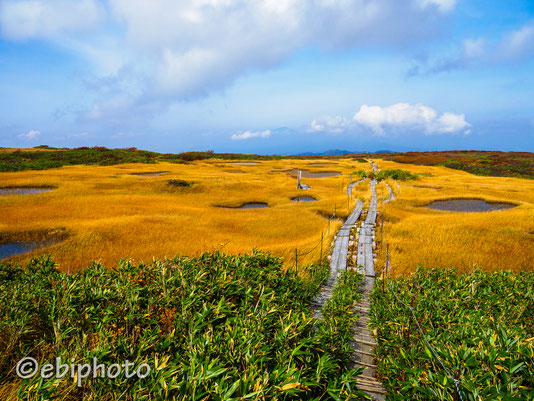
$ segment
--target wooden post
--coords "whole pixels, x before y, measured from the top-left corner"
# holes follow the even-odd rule
[[[456,383],[459,379],[460,375],[460,371],[458,368],[455,372],[455,374],[454,378],[456,381],[454,387],[454,393],[453,400],[456,401],[458,398],[458,390],[456,384]]]
[[[324,235],[322,231],[321,238],[320,253],[320,263],[322,262],[323,246],[323,237]]]
[[[297,261],[298,255],[298,251],[296,247],[295,252],[295,273],[298,274],[298,259]]]

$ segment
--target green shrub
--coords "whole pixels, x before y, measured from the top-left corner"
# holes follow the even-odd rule
[[[168,181],[168,185],[176,187],[190,187],[194,184],[191,182],[179,179],[171,179],[169,180]]]
[[[390,170],[382,170],[378,172],[377,178],[380,180],[384,180],[388,178],[391,178],[395,180],[405,181],[410,180],[416,180],[420,178],[417,175],[404,170],[398,169],[394,169]]]
[[[308,268],[309,278],[303,278],[282,270],[281,260],[256,250],[252,255],[229,256],[217,253],[205,254],[197,258],[182,258],[135,265],[123,260],[113,271],[95,263],[88,268],[68,275],[57,270],[52,260],[46,258],[34,260],[25,268],[0,263],[0,386],[18,382],[20,398],[30,400],[58,399],[81,400],[146,400],[179,399],[187,400],[274,399],[296,400],[361,399],[362,393],[355,390],[355,371],[345,368],[344,352],[337,352],[347,346],[327,343],[329,327],[349,320],[329,319],[317,328],[317,321],[310,316],[309,303],[328,273],[327,264]],[[127,379],[123,373],[115,379],[87,377],[79,388],[71,377],[42,380],[37,376],[19,381],[12,368],[25,356],[31,356],[42,363],[54,362],[56,357],[76,363],[90,363],[93,357],[106,366],[130,360],[136,367],[147,362],[151,368],[149,377]]]
[[[389,280],[393,289],[404,303],[412,305],[427,339],[452,375],[458,372],[461,392],[464,400],[532,400],[534,396],[534,273],[488,272],[476,271],[461,275],[452,269],[425,269],[420,266],[412,277],[405,276]],[[384,294],[380,281],[375,288],[371,310],[371,320],[377,331],[379,372],[392,400],[453,400],[454,384],[426,345],[408,309],[397,301],[387,285]]]

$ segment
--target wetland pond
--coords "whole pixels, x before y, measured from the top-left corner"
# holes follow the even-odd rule
[[[479,199],[449,199],[447,200],[436,200],[425,206],[433,210],[459,212],[486,212],[510,209],[518,206],[513,204],[500,202],[489,202]]]
[[[293,200],[291,201],[296,202],[313,202],[318,200],[310,196],[298,196],[291,199]]]
[[[62,240],[59,238],[52,237],[47,239],[23,240],[18,240],[20,241],[12,240],[4,243],[0,243],[0,260],[3,259],[22,254],[38,249],[44,248],[56,244]]]
[[[267,208],[269,204],[262,202],[248,202],[250,203],[245,203],[240,206],[233,207],[229,206],[219,206],[217,207],[228,209],[252,209]]]
[[[18,195],[22,195],[37,194],[51,191],[55,188],[45,187],[11,187],[9,188],[0,188],[0,196]]]
[[[131,175],[143,177],[151,177],[160,176],[168,172],[166,171],[161,171],[159,172],[146,172],[134,173],[130,173]]]
[[[242,165],[247,166],[256,165],[260,164],[257,162],[233,162],[228,164],[237,165]]]
[[[302,177],[305,178],[324,178],[336,176],[341,175],[341,173],[340,172],[332,171],[316,172],[312,172],[307,170],[300,170],[302,173]],[[294,169],[285,171],[287,173],[293,175],[297,175],[299,170],[300,169]]]

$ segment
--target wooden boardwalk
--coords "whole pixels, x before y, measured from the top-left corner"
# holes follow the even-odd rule
[[[375,227],[377,215],[377,197],[375,189],[376,184],[376,180],[374,179],[370,182],[372,195],[366,218],[359,230],[357,257],[357,269],[362,273],[364,277],[361,288],[362,292],[362,299],[355,309],[359,317],[353,333],[354,338],[352,346],[354,350],[352,361],[354,367],[364,367],[363,375],[359,377],[358,384],[359,389],[366,392],[371,396],[373,400],[385,400],[385,391],[381,383],[376,377],[376,365],[373,354],[373,349],[376,344],[374,333],[369,327],[370,294],[373,292],[375,282],[374,259],[373,251],[375,244]]]
[[[330,274],[328,279],[311,303],[314,313],[314,318],[322,318],[322,308],[326,302],[332,295],[333,290],[336,286],[338,277],[347,267],[347,259],[350,234],[351,229],[356,223],[363,209],[363,202],[357,199],[357,203],[351,214],[340,229],[336,237],[333,251],[330,262]]]
[[[322,308],[331,296],[336,285],[339,275],[348,268],[348,260],[356,261],[359,271],[365,276],[362,285],[362,299],[355,309],[359,317],[353,332],[354,339],[351,344],[354,351],[351,362],[352,367],[365,367],[362,375],[358,376],[358,389],[364,391],[370,395],[373,400],[385,401],[385,391],[381,383],[376,379],[376,366],[373,355],[373,349],[376,344],[374,334],[368,327],[369,319],[370,295],[374,287],[374,261],[373,257],[374,237],[374,227],[376,223],[377,211],[376,179],[370,181],[372,195],[365,222],[360,229],[357,255],[349,260],[349,245],[354,243],[351,239],[351,231],[355,229],[363,209],[363,202],[358,199],[354,209],[337,234],[330,262],[330,276],[317,295],[311,303],[315,318],[322,319]],[[353,187],[364,180],[360,180],[349,185],[347,189],[347,196],[351,195]],[[371,161],[375,173],[377,167]]]

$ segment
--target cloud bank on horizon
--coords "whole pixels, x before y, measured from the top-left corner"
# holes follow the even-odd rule
[[[527,72],[534,58],[534,6],[505,0],[497,5],[477,0],[181,0],[1,0],[0,5],[0,51],[10,53],[9,62],[0,67],[0,83],[9,94],[1,104],[0,145],[53,140],[77,144],[120,144],[135,140],[138,147],[162,137],[157,147],[167,147],[169,137],[176,138],[176,146],[191,148],[212,144],[223,149],[246,149],[247,144],[271,142],[297,147],[310,132],[322,133],[325,139],[313,146],[329,143],[334,136],[346,138],[369,136],[381,141],[416,133],[424,143],[445,146],[448,138],[471,136],[473,143],[484,141],[488,127],[531,126],[533,103],[528,94],[534,83]],[[43,72],[40,67],[40,57],[49,58],[54,66]],[[525,134],[519,134],[516,144],[525,143]],[[289,133],[295,134],[293,144],[288,144]],[[507,21],[500,21],[504,9],[507,13]],[[60,86],[46,82],[58,79]],[[351,118],[347,114],[361,106]],[[22,72],[31,70],[27,80]],[[293,116],[287,117],[293,105]]]
[[[370,129],[376,135],[382,136],[388,133],[400,133],[408,131],[417,131],[425,135],[444,134],[455,134],[461,132],[469,135],[471,124],[465,121],[465,115],[445,112],[440,115],[433,108],[420,104],[412,105],[405,103],[399,103],[386,107],[362,105],[359,111],[350,119],[339,116],[332,117],[328,116],[318,118],[313,120],[310,125],[311,132],[341,133],[362,128]]]

